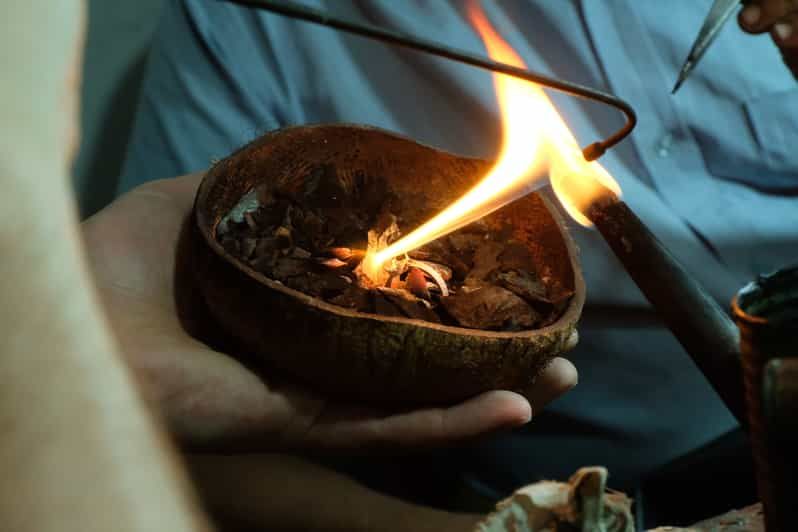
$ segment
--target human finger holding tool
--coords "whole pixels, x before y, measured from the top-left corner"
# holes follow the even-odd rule
[[[716,40],[732,15],[737,11],[739,24],[744,31],[754,34],[770,32],[774,42],[780,51],[786,65],[797,79],[798,77],[798,0],[714,0],[701,28],[680,71],[672,92],[675,94],[690,75],[709,48]],[[743,9],[738,11],[742,3]]]
[[[785,63],[797,78],[798,76],[798,0],[754,0],[746,3],[745,7],[741,10],[738,18],[740,26],[744,31],[756,34],[769,32],[774,42],[781,52]]]

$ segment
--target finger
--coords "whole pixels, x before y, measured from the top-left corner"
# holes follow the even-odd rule
[[[213,350],[190,338],[180,336],[167,328],[162,332],[152,325],[146,325],[149,334],[140,336],[139,340],[123,341],[127,360],[133,369],[146,397],[162,416],[171,433],[181,445],[196,449],[233,448],[245,448],[249,441],[256,442],[265,433],[274,434],[283,428],[292,417],[294,405],[288,403],[280,396],[276,397],[261,379],[235,359]],[[122,338],[131,338],[135,331],[127,331]]]
[[[531,404],[533,415],[537,415],[545,406],[571,389],[578,383],[578,374],[576,369],[571,362],[563,358],[554,358],[528,389],[523,392]]]
[[[377,418],[346,421],[339,419],[329,425],[324,419],[319,421],[309,436],[316,440],[325,442],[326,446],[343,447],[364,446],[372,449],[419,448],[437,446],[495,431],[524,424],[531,419],[531,410],[528,400],[521,395],[510,391],[491,391],[479,395],[455,406],[444,408],[431,408]]]
[[[343,416],[340,412],[326,414],[316,419],[314,425],[304,435],[304,440],[315,442],[315,446],[338,448],[367,447],[372,449],[421,448],[441,445],[525,424],[532,418],[533,411],[538,412],[547,404],[574,387],[577,382],[577,371],[570,362],[562,358],[555,358],[534,381],[523,395],[509,391],[493,391],[481,394],[458,405],[447,408],[433,408],[380,417],[370,408],[356,414],[348,410]]]
[[[738,19],[741,28],[750,33],[763,33],[768,31],[778,22],[790,14],[798,12],[798,0],[758,0],[755,2],[751,2],[741,10]]]
[[[775,44],[785,52],[790,52],[795,53],[798,48],[798,14],[792,14],[782,19],[771,27],[771,35]]]
[[[794,13],[784,18],[775,24],[771,30],[771,37],[779,49],[786,66],[790,69],[794,76],[798,79],[798,13]]]

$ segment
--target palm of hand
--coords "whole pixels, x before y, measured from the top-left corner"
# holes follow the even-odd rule
[[[216,351],[191,337],[180,324],[174,298],[175,251],[180,229],[191,207],[200,176],[192,175],[148,184],[132,191],[83,224],[83,232],[90,266],[110,323],[129,365],[133,368],[145,394],[162,414],[175,437],[190,446],[245,445],[251,447],[294,447],[339,448],[373,446],[437,444],[527,422],[531,414],[529,404],[521,395],[502,391],[488,392],[456,406],[394,413],[332,402],[299,386],[260,377],[229,356]],[[575,369],[566,361],[558,358],[537,381],[532,400],[539,407],[576,384]]]

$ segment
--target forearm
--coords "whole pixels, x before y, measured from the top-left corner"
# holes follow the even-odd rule
[[[83,263],[67,172],[78,135],[76,123],[83,17],[81,0],[6,0],[0,43],[0,58],[6,77],[0,87],[0,263],[0,403],[0,472],[0,529],[19,531],[185,531],[199,528],[174,461],[136,395],[132,381],[120,361],[97,304]]]
[[[0,511],[4,529],[19,531],[77,530],[155,531],[196,530],[195,519],[176,467],[137,397],[130,377],[120,361],[97,306],[82,261],[65,171],[41,158],[14,165],[10,157],[3,158],[0,179],[4,190],[14,190],[0,197],[0,289],[4,303],[0,311],[0,335],[3,339],[0,361],[0,426],[4,427],[0,448]]]
[[[285,455],[267,454],[240,456],[219,456],[197,455],[189,459],[189,469],[206,507],[215,515],[221,516],[224,520],[257,530],[281,530],[369,532],[407,531],[424,532],[471,531],[479,516],[466,514],[455,514],[411,504],[373,491],[344,476],[296,457]]]

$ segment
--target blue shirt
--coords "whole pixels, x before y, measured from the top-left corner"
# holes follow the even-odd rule
[[[512,1],[482,2],[492,23],[532,69],[610,91],[632,103],[640,122],[630,138],[602,158],[602,163],[622,185],[626,201],[709,291],[725,305],[739,287],[757,274],[798,260],[798,87],[768,36],[748,36],[730,22],[677,96],[669,92],[712,1],[641,2],[634,0]],[[342,121],[376,125],[461,154],[495,157],[501,137],[491,76],[484,71],[263,12],[241,8],[222,1],[182,0],[168,3],[151,54],[147,78],[120,191],[147,180],[201,170],[263,132],[289,124]],[[642,297],[596,232],[575,227],[588,287],[588,304],[582,326],[582,341],[572,357],[580,372],[580,384],[524,431],[474,447],[472,453],[486,455],[486,448],[528,456],[524,462],[490,466],[504,471],[503,489],[544,476],[561,477],[582,464],[603,463],[624,483],[730,429],[735,423],[673,338],[659,325]],[[467,21],[464,2],[438,0],[304,1],[342,16],[433,39],[468,51],[484,53],[482,43]],[[602,105],[550,93],[583,146],[615,130],[623,117]]]

